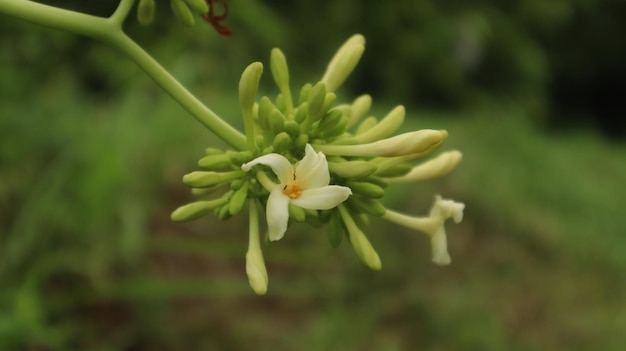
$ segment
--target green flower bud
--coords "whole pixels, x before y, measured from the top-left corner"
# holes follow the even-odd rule
[[[323,224],[320,218],[319,212],[317,210],[305,209],[304,210],[304,211],[306,215],[306,222],[316,228],[320,228]]]
[[[229,204],[227,203],[221,207],[216,209],[215,213],[218,218],[223,221],[225,221],[231,218],[231,215],[229,211]]]
[[[194,11],[199,14],[204,15],[208,14],[209,10],[209,7],[205,0],[184,0],[190,8]]]
[[[338,206],[339,212],[347,230],[349,239],[358,257],[369,267],[374,270],[380,270],[382,266],[379,256],[367,239],[365,235],[357,226],[347,209],[342,205]]]
[[[285,56],[280,49],[276,48],[272,50],[270,59],[271,63],[271,70],[276,84],[279,88],[282,94],[284,100],[285,106],[285,111],[290,111],[293,109],[293,105],[289,83],[289,75],[288,68]]]
[[[370,218],[367,214],[363,213],[356,213],[358,214],[353,214],[353,217],[356,224],[360,227],[368,227],[370,224]]]
[[[329,240],[332,246],[336,248],[340,245],[344,235],[345,235],[345,230],[341,221],[338,215],[332,215],[329,221],[328,226],[328,234]]]
[[[377,125],[378,121],[375,117],[371,116],[361,122],[355,133],[357,136],[365,133],[373,128]]]
[[[268,277],[260,244],[259,225],[257,206],[251,200],[249,215],[249,241],[248,250],[246,254],[246,271],[249,281],[249,285],[257,295],[263,295],[267,292],[268,282]]]
[[[272,144],[272,145],[275,151],[280,152],[286,150],[290,147],[292,142],[292,138],[286,132],[282,132],[275,136],[273,143]]]
[[[271,52],[271,58],[270,56],[271,66],[271,71],[275,82],[278,87],[281,88],[281,93],[283,87],[289,87],[289,74],[286,59],[282,51],[278,48],[274,48]]]
[[[348,121],[347,117],[346,117],[342,115],[338,122],[333,126],[325,130],[324,130],[322,134],[324,138],[328,140],[341,135],[346,131]]]
[[[148,25],[152,23],[154,18],[155,10],[155,4],[154,0],[140,0],[137,9],[137,14],[138,22],[142,25]]]
[[[237,179],[231,182],[231,190],[237,190],[241,188],[245,183],[247,183],[248,182],[241,178],[239,179]]]
[[[376,184],[365,181],[348,181],[346,185],[352,190],[354,194],[359,194],[369,198],[380,198],[384,196],[385,190],[380,186]]]
[[[212,193],[218,188],[221,186],[217,185],[215,186],[204,188],[193,188],[191,189],[191,193],[195,196],[202,197],[200,196],[205,196]]]
[[[368,177],[365,181],[375,184],[384,189],[385,188],[389,185],[388,184],[387,179],[385,179],[375,176],[370,176],[372,177]]]
[[[308,98],[313,86],[309,83],[305,83],[301,89],[300,94],[298,100],[298,105],[301,105],[308,100]]]
[[[302,208],[289,203],[288,208],[289,214],[289,218],[291,218],[298,222],[304,222],[306,219],[306,214],[304,209]]]
[[[341,112],[343,116],[345,116],[350,122],[350,118],[352,114],[352,108],[350,105],[346,104],[341,104],[333,107],[329,112],[335,111],[336,110]]]
[[[321,81],[327,85],[329,91],[335,91],[346,79],[352,72],[358,63],[364,51],[365,38],[359,34],[357,34],[348,39],[337,52],[331,60],[328,66],[325,74]]]
[[[249,280],[249,284],[253,291],[258,295],[265,295],[267,291],[268,283],[268,277],[262,253],[259,248],[258,250],[249,250],[246,254],[246,272]]]
[[[270,131],[274,134],[279,134],[279,133],[284,131],[284,126],[285,118],[283,114],[276,108],[271,111],[271,112],[269,116],[269,121]]]
[[[261,149],[262,150],[267,146],[267,142],[266,138],[262,135],[256,135],[255,138],[255,144],[257,145],[257,149]]]
[[[287,133],[293,138],[297,138],[300,133],[300,126],[296,121],[292,120],[287,120],[284,124],[284,128]]]
[[[228,207],[230,215],[234,215],[240,212],[246,202],[249,187],[249,183],[245,182],[239,189],[235,191],[229,201],[229,207]]]
[[[370,95],[365,94],[360,96],[354,100],[351,106],[352,113],[351,113],[348,125],[349,129],[356,124],[362,118],[363,118],[370,108],[372,103],[372,99]]]
[[[202,158],[197,162],[198,166],[203,168],[216,170],[226,168],[232,165],[231,158],[226,154],[214,154],[212,155],[208,155]]]
[[[308,125],[309,125],[319,120],[323,115],[325,111],[322,110],[324,102],[326,95],[326,88],[324,82],[318,82],[312,89],[309,95],[307,100],[308,104]]]
[[[228,155],[230,159],[232,164],[236,165],[240,165],[249,161],[252,160],[253,156],[252,152],[248,150],[238,152],[230,150],[226,152],[226,155]]]
[[[258,62],[254,62],[247,67],[242,74],[239,85],[239,95],[240,105],[243,111],[251,111],[255,101],[259,83],[259,81],[263,71],[263,67],[262,63]]]
[[[205,154],[209,155],[220,154],[224,153],[224,151],[223,150],[218,148],[209,147],[205,149]]]
[[[242,74],[239,84],[239,98],[240,104],[244,118],[244,126],[248,148],[252,151],[256,153],[254,115],[253,111],[260,78],[263,71],[263,66],[260,62],[256,62],[249,65]]]
[[[300,105],[295,112],[294,116],[294,120],[299,123],[302,123],[306,118],[308,114],[308,104],[309,103],[305,102],[301,104]]]
[[[204,188],[229,182],[236,179],[244,176],[245,172],[237,170],[238,171],[222,172],[214,172],[210,171],[206,172],[200,171],[195,171],[188,174],[183,177],[183,183],[184,183],[192,187]]]
[[[195,22],[193,15],[191,11],[183,0],[170,0],[170,4],[173,12],[180,22],[187,26],[193,26]]]
[[[373,199],[357,194],[353,194],[347,201],[348,205],[352,208],[357,212],[362,212],[371,215],[379,217],[384,215],[386,211],[385,207],[381,204],[379,200]]]
[[[405,108],[400,105],[395,108],[390,112],[378,123],[374,126],[360,133],[355,137],[353,139],[359,143],[366,143],[376,141],[387,137],[391,135],[403,124],[405,117]]]
[[[400,177],[405,175],[410,172],[412,168],[410,164],[406,163],[398,164],[388,167],[379,167],[378,171],[374,174],[381,177]]]
[[[328,144],[324,145],[314,144],[315,149],[322,152],[327,155],[356,156],[363,156],[368,157],[373,156],[390,157],[421,153],[427,150],[433,146],[439,144],[447,138],[447,132],[426,129],[402,134],[389,138],[366,144],[350,145],[332,145]]]
[[[373,174],[377,170],[377,166],[369,162],[365,161],[348,161],[346,162],[328,162],[330,172],[344,178],[364,178],[369,176]]]
[[[320,121],[318,128],[318,130],[322,132],[328,129],[335,127],[340,121],[343,116],[341,110],[336,109],[332,109],[334,110],[329,111]]]
[[[396,182],[406,182],[410,181],[412,182],[423,181],[441,177],[447,174],[455,168],[461,160],[462,156],[461,152],[455,150],[453,151],[445,152],[435,158],[417,166],[412,169],[405,175],[401,177],[388,179],[389,181]]]
[[[327,92],[324,98],[324,102],[322,107],[321,110],[324,114],[332,107],[333,107],[336,101],[336,94],[332,92]]]
[[[309,136],[306,134],[300,134],[296,139],[294,143],[294,144],[297,149],[304,149],[305,145],[309,142]]]
[[[271,101],[267,96],[263,96],[259,101],[257,113],[259,124],[262,130],[266,131],[266,132],[270,131],[269,120],[271,111],[276,108]]]
[[[288,113],[287,104],[285,96],[281,93],[279,93],[276,98],[275,101],[276,106],[280,112],[281,111],[283,114],[287,114]]]
[[[224,196],[218,199],[207,201],[200,201],[191,203],[180,207],[175,210],[171,215],[171,220],[176,222],[189,221],[200,217],[206,214],[220,206],[226,204],[228,200],[227,197]]]

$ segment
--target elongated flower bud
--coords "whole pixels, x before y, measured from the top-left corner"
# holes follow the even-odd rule
[[[254,201],[250,201],[249,222],[249,241],[248,250],[246,254],[246,271],[250,286],[257,295],[263,295],[267,292],[268,282],[268,277],[262,251],[260,245],[259,226],[258,211]]]
[[[346,79],[352,72],[358,63],[364,51],[365,38],[361,34],[356,34],[347,40],[340,48],[331,60],[328,66],[325,74],[321,81],[327,84],[327,91],[335,91]]]
[[[207,201],[200,201],[191,203],[180,207],[175,210],[171,215],[171,220],[179,222],[188,221],[198,218],[206,214],[220,206],[224,205],[228,201],[228,197],[223,197],[218,199]]]
[[[339,246],[343,238],[345,231],[341,220],[335,212],[331,217],[328,223],[328,234],[329,240],[331,244],[335,248]]]
[[[228,154],[214,154],[212,155],[208,155],[202,158],[197,162],[198,166],[207,169],[217,170],[218,169],[222,169],[232,165],[231,158]]]
[[[359,229],[347,210],[344,206],[339,206],[339,212],[348,232],[349,239],[357,255],[361,260],[364,263],[373,270],[381,270],[382,266],[380,258],[363,232]]]
[[[362,195],[369,198],[374,198],[374,199],[383,197],[386,191],[380,186],[376,184],[370,182],[364,181],[348,181],[346,185],[352,190],[354,194]]]
[[[294,219],[295,221],[300,222],[304,222],[306,218],[306,214],[304,209],[301,207],[296,206],[290,203],[288,207],[289,215],[289,217]]]
[[[289,134],[285,132],[280,132],[274,139],[272,145],[274,149],[275,150],[280,152],[289,149],[287,148],[291,145],[292,139],[289,135]]]
[[[206,15],[209,11],[209,6],[208,6],[206,1],[204,0],[183,0],[186,2],[190,9],[197,13],[202,15]]]
[[[347,202],[351,208],[357,210],[357,212],[360,212],[379,217],[385,214],[386,210],[380,201],[373,198],[366,197],[360,194],[353,194]]]
[[[326,96],[326,87],[323,82],[319,82],[314,86],[309,94],[307,102],[308,102],[308,112],[307,121],[309,125],[319,120],[324,114],[323,107]]]
[[[252,107],[256,98],[256,93],[259,88],[259,80],[263,71],[263,64],[260,62],[253,62],[243,72],[239,81],[239,103],[243,111],[248,111],[252,112]]]
[[[249,182],[244,182],[241,188],[237,189],[231,197],[229,201],[229,211],[230,215],[234,215],[240,212],[245,204],[247,197],[249,186]]]
[[[329,162],[329,168],[331,172],[345,178],[364,178],[369,176],[377,171],[377,166],[369,162],[365,161],[348,161],[346,162]]]
[[[371,107],[372,99],[370,95],[365,94],[360,96],[354,100],[351,106],[351,110],[352,110],[349,121],[348,126],[350,128],[356,124],[360,119],[364,117]]]
[[[193,26],[195,22],[194,17],[191,11],[187,5],[183,0],[170,0],[170,4],[173,11],[175,15],[179,20],[181,22],[187,26]]]
[[[155,10],[155,4],[154,0],[140,0],[137,9],[137,14],[138,22],[142,25],[147,25],[151,24],[154,18]]]
[[[199,171],[195,171],[188,174],[183,177],[183,183],[193,187],[205,188],[224,183],[234,180],[241,177],[245,174],[243,171],[217,172],[211,172],[213,171],[205,172]]]
[[[365,119],[360,124],[355,132],[355,135],[359,135],[363,134],[367,132],[376,126],[378,122],[377,118],[373,116],[370,116]]]
[[[327,155],[354,156],[379,156],[386,157],[399,156],[417,153],[424,151],[433,145],[439,143],[447,137],[447,132],[427,129],[418,131],[406,133],[390,138],[367,144],[353,145],[314,145],[315,149],[325,153]]]
[[[293,104],[289,82],[289,74],[287,62],[285,57],[282,51],[278,48],[274,48],[271,52],[270,60],[271,64],[270,66],[273,77],[275,82],[282,94],[284,101],[287,112],[293,110]]]
[[[244,115],[244,125],[246,133],[246,137],[250,150],[254,152],[256,151],[254,134],[255,135],[253,119],[253,109],[256,98],[259,82],[261,76],[263,71],[263,65],[259,62],[254,62],[247,67],[242,74],[239,84],[239,100],[243,115]]]
[[[407,174],[401,177],[390,178],[386,179],[391,182],[415,182],[438,178],[444,176],[454,169],[458,165],[462,158],[461,152],[455,150],[453,151],[445,152],[435,158],[415,167]]]
[[[403,124],[405,116],[405,107],[401,105],[395,108],[390,112],[379,122],[373,127],[351,139],[359,143],[366,143],[376,141],[391,135]]]

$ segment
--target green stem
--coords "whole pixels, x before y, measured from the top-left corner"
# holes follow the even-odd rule
[[[109,18],[110,21],[114,23],[121,28],[124,21],[128,15],[131,10],[135,0],[121,0],[118,6],[113,14]]]
[[[112,44],[126,54],[158,84],[196,119],[228,144],[239,150],[247,149],[246,137],[223,120],[216,114],[204,105],[187,90],[166,70],[155,60],[123,32],[122,24],[132,7],[134,0],[122,0],[115,12],[110,18],[98,17],[62,9],[25,0],[0,0],[0,13],[4,13],[26,21],[83,35]]]

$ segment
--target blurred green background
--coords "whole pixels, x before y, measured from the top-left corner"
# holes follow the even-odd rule
[[[244,258],[247,247],[246,214],[222,223],[210,216],[188,224],[170,223],[169,212],[192,198],[180,177],[194,169],[206,146],[224,146],[115,49],[77,36],[0,16],[0,350],[623,350],[626,319],[626,221],[621,204],[626,195],[626,156],[623,93],[626,89],[626,44],[620,37],[626,31],[625,2],[580,0],[462,1],[258,1],[230,2],[228,23],[235,34],[226,40],[200,20],[194,28],[184,28],[173,20],[167,1],[159,1],[156,22],[148,28],[129,21],[127,31],[208,106],[237,126],[241,125],[236,93],[240,72],[252,61],[268,62],[271,48],[281,47],[289,60],[294,88],[319,79],[333,52],[351,33],[363,33],[368,41],[363,60],[338,97],[346,102],[363,93],[373,94],[375,115],[381,116],[398,103],[407,106],[409,118],[404,129],[445,128],[451,134],[444,149],[460,148],[465,158],[457,170],[443,179],[409,187],[390,187],[387,206],[417,215],[426,213],[436,193],[467,203],[464,222],[447,228],[453,264],[445,268],[431,264],[427,237],[377,220],[366,231],[383,260],[383,271],[374,273],[360,263],[347,242],[332,250],[324,232],[293,224],[281,242],[264,246],[270,280],[268,296],[258,297],[248,288]],[[115,1],[56,1],[47,3],[105,16],[115,8]],[[262,82],[265,94],[276,92],[267,73]]]

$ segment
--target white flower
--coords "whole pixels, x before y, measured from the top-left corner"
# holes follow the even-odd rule
[[[451,260],[447,250],[447,239],[444,224],[447,219],[452,218],[455,223],[461,223],[463,216],[464,204],[450,200],[443,199],[437,195],[428,217],[414,217],[387,210],[383,217],[386,219],[401,225],[426,233],[431,238],[432,257],[432,261],[439,265],[446,265],[450,264]]]
[[[312,146],[307,144],[305,150],[305,156],[294,168],[283,155],[272,153],[261,156],[248,163],[242,165],[241,169],[247,172],[254,166],[260,164],[269,166],[277,176],[280,184],[273,184],[268,198],[266,215],[270,240],[275,241],[282,238],[287,228],[289,214],[288,209],[289,203],[306,209],[323,210],[332,209],[347,199],[352,193],[350,188],[343,186],[329,185],[330,175],[326,158],[322,152],[316,153]]]

